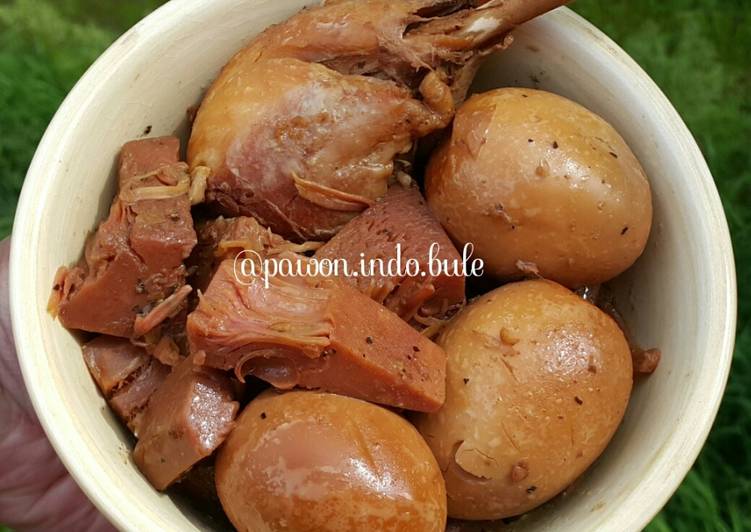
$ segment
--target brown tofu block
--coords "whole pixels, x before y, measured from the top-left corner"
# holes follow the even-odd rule
[[[152,271],[162,271],[176,268],[188,257],[196,242],[196,236],[190,211],[190,202],[187,191],[183,194],[172,198],[143,200],[136,201],[130,207],[133,214],[132,226],[130,230],[130,243],[136,253]],[[122,149],[120,160],[120,177],[121,187],[128,179],[162,169],[158,174],[140,182],[136,188],[156,187],[161,185],[176,186],[179,180],[187,178],[187,166],[176,165],[179,159],[179,140],[173,137],[163,137],[154,139],[133,141],[125,144]]]

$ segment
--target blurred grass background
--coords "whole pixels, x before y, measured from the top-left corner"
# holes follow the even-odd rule
[[[572,7],[618,41],[643,67],[669,96],[695,135],[709,163],[721,194],[732,232],[738,269],[740,313],[734,364],[727,392],[709,441],[681,488],[649,527],[649,531],[751,531],[751,283],[751,153],[751,0],[577,0]],[[0,237],[10,233],[16,201],[27,168],[40,137],[62,99],[87,67],[117,36],[162,2],[155,0],[0,0]]]

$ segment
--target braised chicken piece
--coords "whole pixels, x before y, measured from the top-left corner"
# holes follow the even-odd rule
[[[84,360],[91,374],[110,406],[134,434],[138,435],[144,410],[147,406],[153,394],[166,378],[169,372],[169,368],[150,356],[143,348],[133,345],[129,340],[108,336],[100,336],[82,346]]]
[[[462,259],[443,229],[430,212],[417,187],[403,187],[398,185],[390,188],[384,199],[351,221],[332,239],[316,252],[315,258],[342,259],[359,275],[342,276],[343,280],[408,321],[416,317],[441,317],[463,305],[465,297],[465,281],[460,272],[454,270],[461,265]],[[389,261],[396,261],[397,257],[401,259],[399,263],[404,265],[409,261],[416,261],[424,275],[407,276],[407,272],[388,272]],[[431,275],[431,246],[433,247],[434,271],[437,275]],[[365,264],[365,271],[360,273],[358,265]]]
[[[203,366],[200,353],[185,359],[175,367],[152,397],[141,421],[139,439],[133,454],[136,464],[156,489],[163,490],[176,481],[194,465],[211,454],[221,444],[232,429],[239,406],[234,397],[234,389],[229,377],[225,373]]]
[[[197,308],[188,316],[187,331],[192,351],[205,351],[207,366],[234,371],[239,378],[251,374],[281,389],[289,389],[296,386],[319,389],[393,406],[420,411],[434,411],[442,405],[445,392],[445,355],[441,348],[416,331],[395,314],[345,283],[330,278],[273,276],[268,278],[268,287],[260,269],[249,271],[247,276],[239,274],[233,260],[226,260],[219,267]],[[295,263],[305,258],[287,252],[279,256]]]
[[[356,215],[385,194],[397,160],[406,156],[416,140],[449,125],[456,103],[463,100],[482,57],[509,44],[509,31],[519,24],[566,2],[562,0],[335,0],[307,9],[257,36],[227,64],[209,90],[197,113],[188,149],[190,167],[206,166],[211,170],[205,197],[227,216],[250,215],[285,238],[296,241],[328,239]]]
[[[56,277],[50,304],[65,327],[122,337],[141,337],[179,311],[191,288],[184,284],[186,271],[182,261],[188,256],[196,241],[190,210],[189,190],[190,178],[185,164],[178,162],[179,141],[171,136],[130,142],[124,145],[120,155],[119,178],[119,192],[111,207],[109,215],[87,243],[84,256],[76,267],[60,269]]]

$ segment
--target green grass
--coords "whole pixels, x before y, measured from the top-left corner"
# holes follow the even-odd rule
[[[117,36],[160,3],[153,0],[106,1],[90,0],[18,0],[11,2],[0,2],[0,238],[10,233],[16,202],[24,176],[36,146],[50,119],[66,94],[89,65]]]
[[[751,0],[578,0],[573,7],[620,43],[663,88],[693,131],[712,169],[724,203],[734,241],[739,279],[739,330],[732,375],[716,424],[696,465],[669,504],[650,526],[649,531],[751,531],[751,282],[751,140],[751,70],[748,57],[751,52]],[[91,61],[119,34],[160,2],[153,0],[108,1],[96,0],[0,0],[0,237],[10,232],[15,204],[26,169],[46,125],[66,93]]]
[[[739,284],[739,326],[733,366],[726,394],[713,431],[695,466],[669,504],[650,526],[650,531],[687,530],[728,531],[751,530],[751,283],[751,191],[751,76],[748,55],[751,51],[751,0],[631,0],[625,1],[577,0],[575,8],[611,36],[639,62],[668,95],[696,137],[708,161],[721,194],[733,237]]]

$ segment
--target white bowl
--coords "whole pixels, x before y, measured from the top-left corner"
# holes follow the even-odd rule
[[[619,283],[620,305],[640,344],[662,348],[663,359],[657,372],[636,387],[625,420],[605,454],[568,493],[513,525],[524,530],[639,530],[658,512],[685,476],[705,441],[722,396],[731,361],[735,328],[736,294],[733,257],[726,221],[712,178],[698,148],[678,114],[648,76],[614,43],[570,10],[560,9],[517,30],[515,46],[492,59],[480,74],[477,85],[484,88],[516,84],[542,87],[572,98],[608,119],[628,141],[651,178],[655,201],[655,225],[646,254]],[[184,132],[186,108],[196,103],[223,63],[250,37],[299,10],[304,0],[182,0],[168,3],[125,34],[92,66],[61,106],[39,146],[24,185],[14,229],[11,265],[11,297],[14,332],[24,377],[39,418],[61,459],[89,497],[116,526],[127,531],[207,529],[202,517],[152,489],[129,459],[130,440],[99,394],[84,365],[77,339],[47,314],[46,305],[56,267],[78,259],[86,236],[106,213],[114,191],[114,160],[122,143],[139,136],[151,125],[151,136]]]

